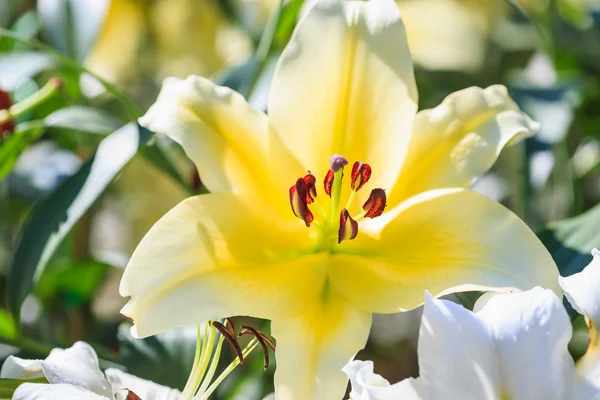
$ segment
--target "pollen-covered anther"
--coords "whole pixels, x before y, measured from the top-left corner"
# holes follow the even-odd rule
[[[306,203],[309,204],[313,203],[314,199],[317,197],[316,186],[316,178],[308,171],[307,175],[303,178],[306,184],[307,190]]]
[[[297,180],[296,184],[291,187],[289,191],[290,203],[294,215],[304,221],[308,228],[314,219],[314,217],[308,206],[314,199],[311,195],[305,177]],[[316,189],[314,189],[314,181],[312,192],[316,197]]]
[[[353,166],[351,176],[351,186],[352,190],[357,191],[365,184],[367,183],[370,178],[372,171],[370,165],[366,164],[356,161]]]
[[[338,244],[345,240],[351,240],[357,237],[358,231],[358,222],[353,219],[350,215],[347,209],[344,208],[340,214],[340,223],[338,233]]]
[[[369,218],[374,218],[380,216],[383,212],[386,206],[386,194],[384,190],[380,188],[377,188],[372,190],[368,199],[363,206],[363,210],[367,213],[363,216]]]

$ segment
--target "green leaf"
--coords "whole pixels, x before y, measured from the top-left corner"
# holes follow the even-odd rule
[[[21,52],[13,52],[5,54],[0,54],[0,87],[5,91],[13,91],[24,79],[36,76],[36,75],[55,64],[52,57],[43,53],[31,51],[25,51]]]
[[[8,399],[12,398],[14,392],[21,384],[26,383],[49,383],[45,378],[37,378],[33,379],[22,380],[14,379],[0,379],[0,399]]]
[[[77,263],[61,265],[54,268],[48,268],[41,277],[35,292],[42,298],[48,298],[60,293],[65,294],[68,302],[73,305],[78,305],[90,300],[109,269],[109,265],[93,260],[84,260]]]
[[[0,309],[0,336],[12,339],[16,337],[17,330],[16,329],[16,325],[10,313],[9,313],[3,309]]]
[[[44,119],[44,123],[47,127],[51,127],[65,129],[70,129],[81,132],[97,134],[108,134],[114,131],[120,126],[120,122],[116,117],[105,111],[90,107],[80,106],[70,106],[56,111],[49,115]]]
[[[149,131],[131,123],[114,132],[102,141],[93,157],[84,164],[78,172],[64,181],[55,191],[35,205],[23,231],[18,245],[14,254],[8,279],[7,298],[10,309],[16,321],[19,321],[21,305],[31,290],[56,249],[73,226],[99,197],[110,183],[153,134]]]
[[[128,373],[174,388],[183,389],[193,364],[197,338],[197,330],[195,326],[176,329],[143,339],[134,339],[129,332],[130,323],[123,323],[119,329],[118,338],[121,343],[122,362],[127,368]]]
[[[549,251],[557,265],[562,276],[568,276],[581,271],[592,260],[591,250],[596,247],[600,248],[600,231],[598,228],[600,225],[600,203],[588,211],[576,217],[550,223],[541,231],[537,235]]]
[[[11,135],[4,139],[0,139],[0,180],[2,180],[13,168],[19,156],[30,144],[34,142],[42,135],[44,131],[43,127],[38,124],[23,123],[17,126],[15,130]]]

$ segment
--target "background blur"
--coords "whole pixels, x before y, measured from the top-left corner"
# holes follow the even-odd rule
[[[8,354],[44,358],[51,348],[85,340],[96,348],[104,366],[119,364],[134,374],[182,389],[192,362],[195,345],[195,328],[175,331],[144,340],[132,340],[119,310],[125,302],[118,294],[118,282],[132,250],[154,222],[186,196],[204,192],[201,179],[181,149],[164,137],[156,137],[131,123],[155,100],[163,77],[200,74],[243,93],[255,108],[265,108],[270,78],[278,55],[287,42],[299,16],[311,5],[308,0],[107,0],[0,0],[0,109],[23,106],[15,123],[0,123],[0,363]],[[415,62],[421,109],[433,107],[452,91],[475,85],[505,84],[521,107],[543,126],[537,137],[505,150],[495,168],[477,182],[475,189],[505,204],[537,231],[566,276],[578,271],[590,260],[589,251],[600,243],[600,183],[600,0],[400,0],[398,4],[406,25],[410,47]],[[374,360],[378,372],[393,382],[418,373],[415,353],[419,319],[419,311],[376,318],[368,348],[358,356]],[[272,390],[273,367],[263,373],[261,357],[255,355],[223,384],[217,399],[260,399]],[[581,317],[572,316],[576,332],[570,349],[576,359],[587,347],[587,329]],[[471,307],[477,293],[455,295],[455,299]],[[55,90],[53,77],[61,78],[63,86]],[[253,321],[254,326],[268,328],[268,322]],[[234,355],[226,353],[222,361],[227,365]]]

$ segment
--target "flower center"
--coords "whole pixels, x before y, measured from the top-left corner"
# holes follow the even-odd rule
[[[307,227],[316,226],[320,231],[323,244],[330,244],[336,236],[338,245],[345,240],[351,240],[357,237],[359,228],[358,222],[365,218],[375,218],[382,214],[386,205],[386,194],[384,190],[379,188],[373,189],[358,215],[351,216],[348,210],[355,199],[356,193],[367,183],[370,178],[372,170],[369,165],[356,161],[352,168],[350,186],[351,190],[344,207],[340,209],[344,168],[348,163],[347,159],[340,155],[333,155],[330,159],[330,169],[325,176],[323,184],[325,193],[329,198],[329,207],[325,207],[317,199],[316,178],[310,171],[303,177],[299,178],[289,191],[291,208],[295,216],[304,221]],[[317,219],[313,213],[311,207],[316,211]]]

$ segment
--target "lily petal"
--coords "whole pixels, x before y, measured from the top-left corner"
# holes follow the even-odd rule
[[[91,346],[84,342],[76,342],[73,346],[67,349],[61,349],[57,348],[52,350],[49,355],[42,363],[42,368],[45,376],[50,384],[57,384],[64,383],[78,387],[103,396],[112,397],[112,390],[109,383],[100,369],[97,355]]]
[[[420,378],[427,399],[471,399],[492,400],[500,398],[501,384],[497,361],[495,355],[494,340],[492,330],[474,314],[460,305],[444,300],[438,300],[426,293],[424,312],[420,330],[418,348]]]
[[[556,280],[558,270],[551,256],[532,231],[518,217],[501,205],[477,193],[463,189],[439,189],[426,192],[411,198],[376,219],[364,222],[352,246],[340,247],[339,252],[333,256],[330,274],[332,284],[351,302],[357,307],[379,313],[390,313],[415,308],[422,304],[422,292],[427,289],[437,296],[459,291],[474,290],[510,291],[514,289],[525,290],[538,285],[550,288],[561,296]]]
[[[563,290],[565,295],[575,310],[579,313],[585,316],[591,329],[591,334],[590,341],[597,344],[600,326],[600,293],[597,292],[600,285],[600,251],[594,248],[592,252],[593,260],[580,272],[567,277],[558,277],[559,284]]]
[[[581,380],[579,390],[583,390],[585,386],[593,387],[592,391],[596,393],[600,391],[600,339],[599,335],[600,329],[600,295],[597,288],[600,287],[600,251],[593,249],[592,254],[593,258],[591,262],[580,272],[567,277],[559,277],[559,283],[571,305],[581,314],[585,316],[586,320],[590,329],[590,344],[585,354],[577,363],[577,373]],[[582,395],[576,398],[584,398]]]
[[[538,399],[559,400],[568,398],[575,380],[575,367],[567,347],[572,335],[572,327],[568,316],[561,302],[552,291],[538,287],[525,292],[499,295],[491,298],[477,316],[492,329],[496,345],[495,353],[498,357],[503,388],[503,395],[512,399]]]
[[[120,288],[121,295],[132,297],[122,312],[134,320],[133,336],[143,337],[180,326],[195,324],[201,321],[235,315],[249,315],[270,319],[277,316],[297,313],[319,296],[324,280],[324,255],[313,254],[309,249],[310,239],[297,221],[284,221],[267,215],[268,205],[257,199],[226,193],[216,193],[189,198],[180,203],[155,224],[136,249],[125,271]]]
[[[413,74],[413,67],[400,14],[393,0],[360,1],[320,0],[299,22],[290,41],[279,60],[270,91],[268,110],[272,133],[299,159],[305,170],[290,170],[278,167],[288,185],[308,169],[317,174],[325,174],[329,169],[328,160],[332,154],[342,154],[349,160],[369,163],[374,171],[371,180],[373,187],[390,187],[398,172],[407,146],[408,135],[417,107],[417,92]]]
[[[87,390],[66,383],[60,384],[48,384],[24,383],[17,388],[12,397],[13,400],[54,400],[58,399],[65,400],[112,400],[112,393],[109,397],[96,394]]]
[[[350,379],[352,389],[350,396],[350,400],[395,400],[399,399],[406,400],[419,400],[423,398],[420,392],[420,379],[409,378],[392,385],[385,379],[379,375],[374,373],[373,361],[361,361],[355,360],[346,365],[343,369]]]
[[[4,362],[0,374],[0,379],[31,379],[44,377],[42,366],[42,360],[31,360],[23,359],[10,355]]]
[[[177,400],[181,397],[181,392],[175,389],[160,385],[154,382],[137,377],[114,368],[110,368],[105,371],[106,376],[112,387],[115,394],[127,395],[127,390],[131,390],[140,398],[144,400]],[[124,400],[126,396],[122,396]]]
[[[275,374],[275,392],[277,400],[306,400],[339,399],[344,395],[348,379],[341,370],[345,364],[366,344],[371,324],[371,314],[354,308],[330,288],[328,292],[317,302],[297,316],[292,318],[272,320],[271,331],[277,342],[276,358],[277,366]]]
[[[217,86],[205,78],[191,76],[184,80],[172,77],[165,79],[160,93],[156,102],[139,121],[141,125],[155,132],[165,134],[182,146],[186,153],[198,168],[202,181],[211,192],[236,192],[259,193],[264,192],[266,173],[265,168],[267,157],[267,116],[263,113],[252,109],[241,95],[228,88]]]
[[[493,165],[501,151],[506,145],[514,143],[537,132],[539,125],[518,109],[517,105],[511,100],[505,87],[500,85],[496,85],[483,89],[475,87],[462,90],[450,95],[436,108],[419,112],[415,119],[406,158],[396,184],[391,190],[387,203],[394,206],[404,199],[424,191],[438,188],[459,187],[467,188]]]

